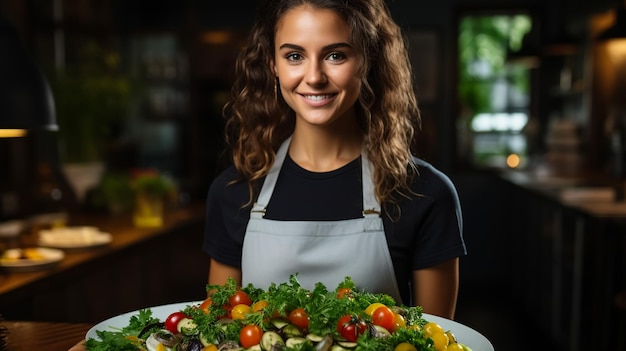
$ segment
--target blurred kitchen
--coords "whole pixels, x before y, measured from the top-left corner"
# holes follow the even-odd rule
[[[62,259],[42,268],[4,267],[0,277],[0,315],[12,319],[94,323],[122,312],[148,306],[203,298],[208,261],[202,252],[203,202],[210,182],[222,166],[222,109],[232,81],[234,59],[253,18],[257,1],[148,0],[0,0],[0,133],[10,130],[19,134],[0,139],[0,250],[40,244],[40,231],[67,227],[91,227],[95,234],[112,234],[99,246],[64,249]],[[464,228],[469,255],[461,260],[461,282],[457,320],[485,334],[498,350],[626,350],[626,81],[626,2],[622,0],[445,0],[435,1],[389,0],[395,18],[406,31],[423,121],[417,140],[418,154],[450,175],[459,191],[465,219]],[[156,193],[163,203],[146,205],[138,195],[144,188]],[[137,212],[156,206],[157,219]]]

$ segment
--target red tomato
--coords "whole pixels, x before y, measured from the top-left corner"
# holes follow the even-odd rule
[[[362,320],[355,316],[349,315],[345,315],[339,319],[337,326],[337,330],[340,335],[347,340],[352,342],[356,342],[359,336],[364,333],[367,329],[367,324]]]
[[[302,308],[297,308],[293,310],[289,314],[288,318],[290,322],[291,323],[295,325],[301,329],[307,329],[309,325],[309,318],[307,312]]]
[[[173,334],[179,334],[177,326],[180,321],[184,318],[188,318],[187,317],[183,312],[179,311],[171,313],[166,319],[165,322],[165,328]]]
[[[252,302],[249,296],[244,291],[240,290],[237,290],[229,299],[229,303],[231,307],[233,307],[240,304],[244,304],[249,306],[253,303]]]
[[[388,306],[383,306],[378,308],[373,312],[372,317],[372,322],[373,324],[381,326],[390,331],[392,331],[395,323],[395,314]]]
[[[240,332],[240,336],[239,337],[241,346],[245,348],[249,348],[259,344],[264,331],[258,326],[253,324],[251,325],[247,325],[242,328]]]

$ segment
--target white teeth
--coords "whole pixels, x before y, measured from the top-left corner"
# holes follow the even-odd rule
[[[310,100],[319,101],[330,98],[333,95],[305,95],[305,98]]]

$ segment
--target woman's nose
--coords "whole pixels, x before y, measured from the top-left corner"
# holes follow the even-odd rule
[[[307,66],[306,79],[307,84],[314,85],[318,85],[327,83],[326,76],[324,69],[323,64],[317,60],[309,61],[309,65]]]

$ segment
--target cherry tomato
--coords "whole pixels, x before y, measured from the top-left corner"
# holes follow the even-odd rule
[[[383,304],[378,302],[376,302],[371,304],[365,309],[365,311],[366,313],[371,316],[376,309],[380,307],[387,306]]]
[[[183,312],[180,311],[179,311],[171,313],[166,319],[165,322],[165,328],[173,334],[178,334],[179,332],[177,327],[179,322],[184,318],[188,318],[187,317]]]
[[[405,318],[401,315],[397,313],[394,313],[394,322],[391,330],[389,331],[393,333],[399,329],[404,328],[406,328],[406,323]]]
[[[240,332],[240,336],[239,337],[241,346],[245,348],[249,348],[260,343],[261,338],[263,334],[263,330],[258,326],[253,324],[251,325],[247,325],[242,328]]]
[[[454,342],[452,343],[450,343],[447,347],[447,351],[465,351],[465,350],[461,344]]]
[[[441,333],[445,333],[444,329],[438,324],[434,322],[429,322],[425,324],[423,329],[426,336],[429,337],[433,336],[435,334]]]
[[[444,349],[448,347],[449,339],[447,335],[443,332],[436,332],[436,333],[430,336],[430,337],[433,341],[435,350],[439,351],[446,350]]]
[[[394,351],[417,351],[417,348],[413,345],[407,342],[402,342],[395,346]]]
[[[349,288],[339,288],[337,291],[337,297],[340,299],[346,297],[350,298],[351,296],[352,290]]]
[[[251,307],[247,305],[243,304],[239,304],[239,305],[234,306],[230,312],[232,320],[241,320],[245,319],[246,315],[252,311]]]
[[[372,322],[373,324],[381,326],[390,331],[392,330],[395,322],[395,314],[390,308],[386,306],[382,306],[377,308],[372,315]]]
[[[337,330],[340,335],[347,340],[352,342],[356,342],[359,336],[364,333],[367,329],[367,324],[362,320],[355,316],[351,315],[345,315],[339,319],[337,326]]]
[[[199,308],[208,314],[210,310],[210,308],[212,304],[212,300],[211,298],[207,298],[200,304]]]
[[[256,302],[251,306],[253,312],[260,312],[265,308],[268,306],[268,302],[264,300],[260,300]]]
[[[288,318],[290,322],[291,323],[295,325],[301,329],[307,329],[309,326],[309,318],[307,312],[303,309],[305,308],[297,308],[293,310],[289,314]]]
[[[231,307],[233,307],[240,304],[244,304],[249,306],[253,303],[252,302],[249,296],[245,292],[241,290],[237,290],[229,299],[229,303]]]

